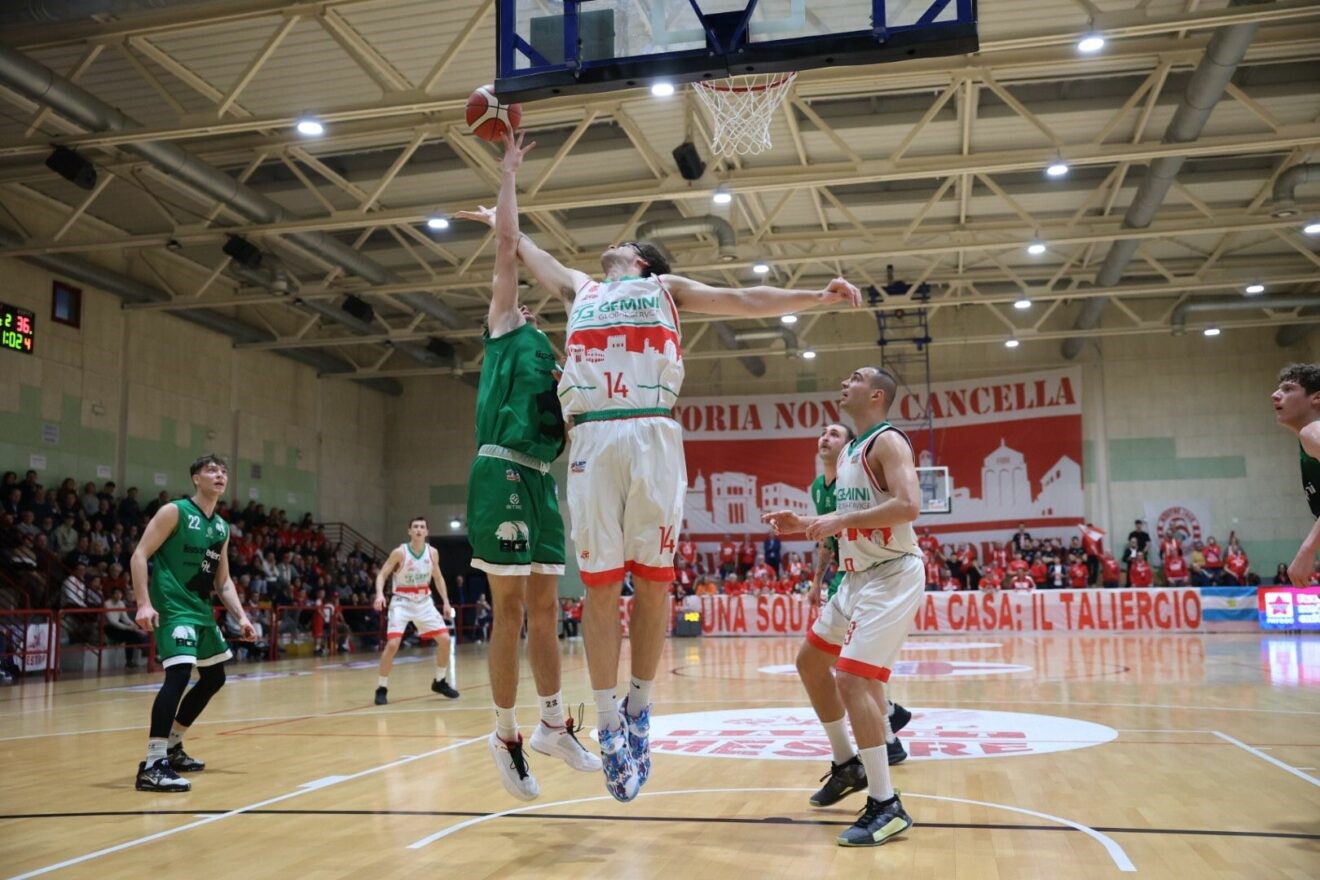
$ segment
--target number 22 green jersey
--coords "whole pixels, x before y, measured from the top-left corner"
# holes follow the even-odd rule
[[[149,585],[149,599],[163,621],[214,625],[215,619],[210,599],[215,588],[220,561],[229,532],[226,521],[218,515],[206,516],[190,498],[170,502],[178,508],[178,521],[174,530],[151,558],[153,564]]]

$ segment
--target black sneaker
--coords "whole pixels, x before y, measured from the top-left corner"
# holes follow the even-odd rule
[[[440,694],[450,699],[456,699],[460,697],[459,692],[450,686],[445,679],[432,682],[431,690],[436,693]]]
[[[140,763],[135,782],[135,788],[140,791],[169,792],[188,792],[191,788],[191,783],[178,775],[170,766],[168,758],[156,760],[149,768],[145,762]]]
[[[387,688],[382,686],[376,689],[374,701],[376,705],[385,705],[388,703],[387,696]]]
[[[911,827],[913,822],[903,808],[897,795],[883,803],[871,797],[867,798],[866,805],[854,825],[844,831],[837,839],[839,846],[873,846],[882,844]]]
[[[820,779],[825,783],[821,789],[810,797],[809,802],[812,806],[821,807],[831,806],[850,794],[867,788],[867,780],[866,773],[859,756],[855,755],[843,764],[831,763],[831,771]]]
[[[890,724],[891,732],[897,735],[898,732],[905,728],[912,718],[912,713],[908,710],[899,704],[893,703],[894,707],[888,718]]]
[[[170,767],[176,771],[188,773],[201,771],[205,769],[205,763],[190,756],[183,750],[182,743],[178,743],[167,750],[167,757]]]
[[[907,759],[908,755],[901,741],[896,736],[893,742],[886,742],[887,754],[887,762],[890,767],[901,763]]]

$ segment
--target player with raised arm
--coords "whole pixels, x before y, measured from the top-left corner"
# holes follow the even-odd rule
[[[607,279],[596,283],[584,272],[566,267],[523,234],[517,254],[539,283],[560,295],[569,307],[565,363],[558,390],[564,416],[573,429],[567,493],[581,577],[588,588],[583,624],[607,789],[618,801],[631,801],[650,775],[649,723],[652,686],[659,666],[670,611],[669,592],[687,485],[681,428],[672,415],[684,376],[678,311],[741,317],[773,317],[831,303],[860,305],[860,291],[841,277],[819,290],[792,290],[761,286],[737,289],[710,286],[672,273],[660,249],[645,242],[624,242],[606,249],[600,260]],[[616,692],[621,639],[618,603],[625,574],[631,574],[635,593],[630,623],[631,681],[626,698],[619,704]],[[494,223],[494,212],[484,210],[464,215]]]
[[[1308,586],[1315,568],[1315,557],[1320,548],[1320,364],[1290,364],[1280,372],[1278,385],[1272,396],[1277,422],[1298,436],[1302,485],[1311,513],[1317,518],[1287,570],[1292,585],[1299,588]]]
[[[427,543],[429,531],[426,518],[419,516],[411,520],[409,526],[409,540],[392,551],[376,576],[376,593],[373,606],[378,613],[386,611],[385,582],[393,573],[392,598],[388,602],[387,642],[381,654],[378,683],[375,693],[375,705],[388,704],[388,677],[408,624],[413,623],[421,639],[434,639],[436,643],[436,667],[431,690],[450,699],[457,699],[460,695],[446,680],[449,640],[445,619],[453,618],[453,610],[448,599],[445,581],[438,564],[438,551]],[[432,600],[430,583],[433,579],[441,598],[443,618]]]
[[[165,671],[165,679],[153,702],[146,760],[139,765],[135,785],[138,791],[187,792],[192,784],[177,774],[203,771],[205,763],[189,756],[183,749],[183,736],[225,682],[224,663],[233,656],[216,622],[211,602],[212,593],[218,591],[225,608],[238,620],[243,641],[255,641],[256,631],[241,605],[228,568],[229,526],[214,510],[227,485],[227,464],[217,455],[205,455],[190,466],[194,495],[162,505],[148,524],[130,562],[138,626],[154,634],[157,655]],[[198,682],[185,694],[194,665],[198,670]]]
[[[476,410],[477,455],[471,467],[468,488],[468,520],[474,567],[486,571],[493,598],[493,624],[488,661],[496,724],[487,744],[508,793],[527,801],[539,795],[539,785],[529,765],[515,715],[519,676],[519,643],[526,611],[528,656],[536,686],[541,717],[529,744],[534,751],[563,759],[572,768],[593,773],[601,768],[601,760],[579,743],[573,718],[565,717],[561,694],[558,582],[565,568],[564,532],[556,482],[549,468],[565,447],[565,430],[556,389],[559,373],[554,350],[530,309],[519,303],[517,253],[520,238],[515,187],[516,172],[535,145],[520,133],[506,137],[496,215],[496,259]]]
[[[762,516],[781,534],[802,533],[814,541],[837,534],[844,580],[807,635],[811,649],[835,658],[835,681],[853,731],[868,790],[866,805],[857,821],[837,838],[840,846],[880,845],[912,825],[891,783],[886,745],[889,736],[884,685],[910,628],[924,588],[924,568],[913,525],[920,512],[920,492],[912,447],[907,437],[886,419],[898,385],[892,374],[882,368],[861,367],[843,381],[840,408],[856,425],[858,437],[843,449],[837,461],[836,513],[806,518],[786,509]],[[811,686],[825,691],[824,682]]]

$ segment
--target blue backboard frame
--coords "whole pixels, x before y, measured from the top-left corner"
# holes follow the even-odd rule
[[[750,73],[774,73],[822,67],[884,63],[914,58],[963,54],[978,51],[977,0],[930,0],[923,14],[911,25],[886,27],[885,0],[871,0],[871,29],[751,43],[747,41],[748,23],[759,0],[748,0],[744,12],[703,14],[699,0],[669,0],[690,3],[706,34],[707,47],[666,53],[592,60],[582,58],[579,43],[581,0],[563,0],[564,61],[553,63],[535,50],[516,30],[517,0],[496,0],[497,24],[497,94],[505,101],[528,101],[562,95],[592,93],[639,87],[661,80],[677,83],[725,78]],[[952,19],[935,21],[952,6]]]

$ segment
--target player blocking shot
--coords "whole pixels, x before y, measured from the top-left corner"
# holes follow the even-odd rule
[[[217,455],[205,455],[190,466],[194,495],[164,504],[150,520],[131,558],[130,568],[137,608],[135,620],[144,630],[153,634],[157,654],[165,671],[165,679],[153,702],[146,760],[139,765],[135,785],[138,791],[189,792],[192,784],[178,774],[204,771],[205,763],[188,755],[183,748],[184,735],[225,682],[224,664],[233,656],[215,619],[210,596],[217,591],[226,609],[238,619],[243,641],[255,641],[256,631],[241,605],[228,568],[229,525],[214,511],[227,486],[227,464]],[[198,669],[198,681],[188,690],[193,667]]]
[[[392,597],[388,602],[386,641],[380,660],[378,686],[375,692],[375,705],[388,704],[388,678],[409,622],[413,623],[421,640],[433,639],[436,644],[436,664],[431,690],[449,699],[457,699],[460,695],[446,680],[449,649],[448,629],[445,620],[454,618],[444,579],[439,567],[438,551],[427,542],[429,530],[426,518],[418,516],[409,523],[409,541],[393,550],[377,575],[374,607],[377,612],[386,611],[385,582],[392,574]],[[432,599],[430,586],[433,579],[441,599],[443,618]]]
[[[885,688],[924,591],[924,567],[913,524],[920,512],[920,491],[912,447],[907,437],[886,420],[898,383],[888,370],[867,366],[854,371],[843,381],[839,408],[856,425],[857,437],[843,448],[836,463],[836,512],[807,518],[785,509],[762,516],[780,534],[803,533],[814,541],[837,534],[843,581],[808,633],[809,648],[833,658],[837,688],[856,742],[857,757],[865,774],[868,799],[857,821],[836,839],[840,846],[879,845],[908,829],[912,823],[892,786],[886,743],[892,735],[887,718]],[[827,683],[807,685],[818,714],[833,707],[817,703]],[[842,718],[833,732],[843,736]]]

